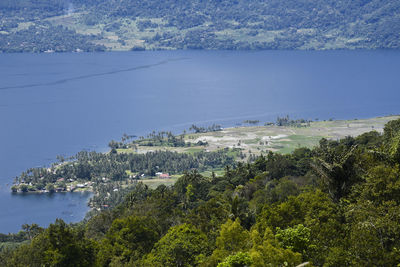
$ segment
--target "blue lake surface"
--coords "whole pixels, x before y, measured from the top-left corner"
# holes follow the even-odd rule
[[[365,118],[400,113],[400,51],[262,51],[258,52],[218,51],[161,51],[155,52],[32,54],[0,54],[0,233],[17,232],[23,223],[38,223],[45,226],[60,217],[69,222],[80,221],[88,209],[86,203],[91,194],[55,194],[13,195],[9,191],[13,178],[28,168],[47,165],[54,161],[57,155],[70,156],[83,149],[105,151],[111,139],[119,140],[123,133],[143,135],[154,130],[170,130],[178,132],[189,128],[192,123],[205,126],[215,123],[230,126],[248,119],[258,119],[262,122],[275,121],[276,117],[288,114],[293,118],[320,119],[344,119]]]

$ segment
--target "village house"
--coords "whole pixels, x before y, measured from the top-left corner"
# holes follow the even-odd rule
[[[169,174],[167,173],[164,174],[164,173],[160,175],[159,174],[159,178],[163,179],[167,179],[171,178]]]

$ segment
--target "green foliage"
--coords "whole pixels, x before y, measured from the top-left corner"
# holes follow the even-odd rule
[[[151,253],[147,255],[143,265],[147,266],[194,266],[198,263],[199,255],[207,253],[207,240],[206,235],[190,224],[183,224],[171,228],[166,235],[159,240],[155,245]]]
[[[325,256],[327,249],[339,242],[339,238],[343,235],[343,229],[341,225],[341,214],[339,208],[330,198],[327,194],[319,190],[302,193],[296,197],[290,196],[287,201],[279,204],[266,205],[257,219],[257,228],[259,232],[263,232],[266,228],[276,229],[277,227],[285,229],[291,227],[301,224],[310,229],[310,245],[303,255],[306,258],[312,258],[314,263],[319,263]]]
[[[400,162],[400,132],[399,132],[392,138],[390,143],[389,146],[388,152],[390,157],[393,161],[397,163]]]
[[[91,266],[95,259],[95,248],[92,242],[83,238],[82,233],[76,232],[65,224],[62,220],[57,219],[55,223],[50,225],[46,232],[46,236],[49,243],[46,251],[44,251],[44,259],[49,265],[72,266],[80,265],[81,266]]]
[[[232,255],[228,256],[225,260],[217,265],[217,267],[242,267],[251,266],[252,262],[252,260],[249,254],[250,253],[239,252],[234,255]]]
[[[381,204],[389,201],[393,201],[397,204],[400,204],[400,172],[399,165],[392,167],[385,165],[378,165],[378,166],[371,168],[368,172],[366,176],[366,182],[362,186],[361,200],[370,201]]]
[[[309,249],[310,243],[310,234],[311,230],[309,228],[305,227],[301,224],[291,227],[282,230],[278,227],[277,227],[275,236],[280,243],[283,248],[289,249],[295,252],[298,252],[303,254]]]
[[[347,195],[351,189],[351,186],[358,182],[360,178],[357,174],[357,147],[351,144],[347,145],[343,145],[336,147],[322,146],[320,152],[319,150],[320,157],[315,159],[315,162],[311,165],[316,174],[322,178],[322,181],[325,185],[329,193],[334,201],[338,201]]]
[[[212,132],[221,131],[222,129],[220,125],[214,124],[212,126],[204,127],[200,127],[193,124],[189,129],[189,131],[192,131],[196,133],[201,133]]]
[[[22,245],[12,252],[12,253],[6,261],[6,266],[79,266],[93,266],[95,260],[96,250],[96,243],[83,237],[83,231],[68,226],[64,221],[57,219],[55,223],[50,225],[43,233],[36,236],[31,243]]]
[[[150,252],[154,244],[159,238],[159,231],[157,231],[157,225],[152,218],[131,216],[123,219],[115,219],[112,224],[100,246],[99,252],[97,256],[98,265],[107,266],[112,262],[114,263],[118,262],[122,264],[136,261],[142,258],[142,256]]]
[[[300,119],[294,120],[289,118],[289,115],[285,116],[287,117],[279,117],[278,115],[275,125],[280,126],[284,126],[301,127],[306,127],[308,123],[308,127],[310,122],[310,121],[304,119]]]
[[[213,265],[213,266],[222,261],[232,253],[248,250],[251,246],[250,233],[241,226],[238,218],[234,221],[228,219],[221,227],[219,235],[216,240],[216,248],[213,252],[209,260],[209,264]]]
[[[372,149],[380,146],[382,142],[382,139],[380,134],[376,131],[372,131],[363,134],[357,137],[356,136],[355,143],[357,145],[365,146],[368,148]]]
[[[214,247],[216,239],[218,235],[218,231],[223,223],[225,223],[230,213],[229,206],[228,202],[220,198],[213,198],[208,201],[204,203],[201,203],[198,207],[194,209],[188,214],[187,219],[188,223],[190,223],[194,225],[207,235],[210,247]]]
[[[109,143],[110,148],[124,148],[133,147],[133,149],[136,145],[145,146],[155,146],[178,147],[189,147],[193,144],[184,141],[184,135],[176,136],[170,132],[166,132],[164,131],[156,133],[154,130],[153,132],[149,134],[145,137],[141,136],[138,140],[135,140],[130,143],[125,142],[130,139],[123,136],[123,141],[119,143],[113,141]]]
[[[390,143],[390,140],[396,137],[400,132],[400,120],[392,120],[385,125],[383,135],[383,141],[386,143]]]
[[[51,193],[55,192],[55,186],[52,184],[50,183],[46,185],[46,190]]]
[[[27,192],[28,190],[28,185],[24,184],[22,184],[19,186],[19,190],[22,192]]]
[[[288,198],[290,196],[295,196],[299,194],[300,192],[298,185],[292,180],[288,178],[283,178],[279,180],[274,180],[266,184],[265,195],[266,193],[266,201],[268,201],[268,203],[280,203],[285,202]]]
[[[186,173],[178,179],[174,185],[174,188],[181,200],[185,208],[191,205],[196,200],[207,200],[208,194],[209,183],[206,178],[199,174],[196,169],[192,171]]]
[[[89,221],[87,222],[85,232],[86,237],[96,240],[99,240],[103,238],[110,227],[114,219],[116,219],[116,215],[112,212],[109,210],[105,210],[100,213],[96,215],[91,217]]]
[[[27,239],[31,240],[36,236],[43,232],[44,229],[37,224],[33,223],[34,224],[23,224],[22,227],[22,231],[18,234],[24,234],[24,235]]]
[[[301,261],[301,254],[292,251],[281,247],[269,227],[265,229],[264,234],[260,234],[260,232],[254,227],[251,232],[252,243],[252,247],[250,251],[250,255],[253,261],[253,266],[261,267],[264,266],[297,266]]]
[[[400,234],[400,228],[398,222],[400,218],[400,209],[398,204],[393,201],[390,201],[380,204],[368,201],[365,202],[360,200],[358,204],[350,205],[346,214],[349,230],[347,238],[341,246],[342,250],[346,250],[350,253],[346,258],[352,261],[356,265],[360,266],[364,265],[383,266],[396,266],[400,261],[400,257],[398,250],[400,244],[399,240]]]

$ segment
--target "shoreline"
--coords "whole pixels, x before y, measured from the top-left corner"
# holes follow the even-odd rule
[[[25,192],[19,191],[15,192],[11,191],[11,194],[23,194],[21,195],[28,194],[47,194],[64,193],[85,193],[87,192],[94,193],[93,189],[83,189],[85,190],[81,190],[67,191],[68,190],[62,191],[55,191],[53,192],[41,190],[29,191]]]
[[[78,51],[74,50],[66,51],[38,51],[6,52],[0,49],[0,54],[10,55],[17,54],[49,54],[47,55],[56,54],[84,54],[97,53],[101,54],[108,53],[135,53],[158,52],[183,51],[202,51],[206,52],[211,51],[222,51],[249,52],[272,51],[293,51],[316,52],[343,51],[400,51],[400,48],[388,48],[384,47],[376,48],[361,47],[359,48],[355,47],[351,47],[343,48],[337,47],[317,49],[303,48],[279,49],[245,49],[247,48],[235,50],[227,49],[220,49],[204,48],[200,49],[180,48],[161,48],[148,49],[140,50],[133,50],[129,48],[123,49],[117,49],[115,48],[107,50],[101,51]]]

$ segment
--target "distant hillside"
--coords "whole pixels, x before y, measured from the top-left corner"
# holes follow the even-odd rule
[[[163,49],[347,49],[357,49],[361,48],[372,49],[387,48],[398,49],[400,45],[400,2],[387,0],[347,0],[343,1],[323,0],[268,0],[140,0],[10,0],[1,0],[0,5],[0,51],[11,52],[75,51]]]

